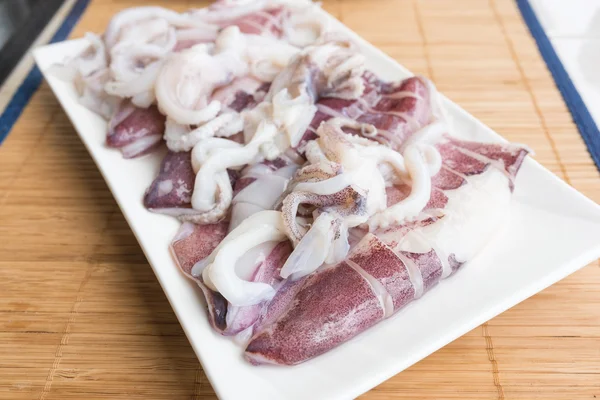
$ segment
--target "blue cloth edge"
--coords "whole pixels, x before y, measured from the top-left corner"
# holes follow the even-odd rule
[[[531,34],[536,42],[538,48],[571,114],[572,118],[578,129],[597,168],[600,170],[600,132],[597,125],[559,58],[528,0],[516,0],[518,7],[525,22],[528,27]]]
[[[34,65],[9,102],[0,116],[0,146],[9,133],[33,95],[41,85],[43,77],[37,66]],[[68,36],[84,12],[91,0],[77,0],[71,9],[69,13],[59,28],[51,39],[49,43],[53,43],[65,40]]]

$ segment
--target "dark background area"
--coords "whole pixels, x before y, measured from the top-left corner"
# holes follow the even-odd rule
[[[65,0],[0,0],[0,85],[4,82],[13,69]]]

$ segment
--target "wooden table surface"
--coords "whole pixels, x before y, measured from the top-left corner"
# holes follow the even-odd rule
[[[0,149],[0,399],[210,399],[216,397],[139,247],[104,182],[47,85],[42,84]],[[324,7],[343,22],[416,73],[430,77],[445,94],[510,140],[527,144],[536,150],[535,158],[560,177],[591,198],[600,202],[600,178],[545,65],[512,0],[325,0]],[[600,399],[600,265],[596,262],[476,329],[364,395],[362,399]],[[141,0],[93,0],[71,36],[78,37],[87,31],[102,32],[112,14],[123,8],[148,4]],[[198,1],[167,0],[150,2],[181,10],[205,4]]]

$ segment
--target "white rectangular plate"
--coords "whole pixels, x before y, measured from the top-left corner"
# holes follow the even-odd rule
[[[150,263],[218,396],[223,399],[349,399],[367,391],[486,321],[598,258],[600,254],[600,207],[564,183],[531,159],[526,160],[517,179],[511,216],[503,233],[455,276],[441,283],[422,298],[412,303],[396,315],[337,348],[308,362],[294,367],[252,366],[243,360],[241,347],[214,332],[209,325],[202,296],[196,285],[181,274],[169,254],[168,247],[180,224],[173,218],[148,212],[142,205],[142,195],[158,171],[161,156],[156,154],[133,160],[124,160],[119,151],[105,148],[106,122],[79,104],[74,86],[46,73],[49,67],[75,54],[86,45],[83,39],[41,47],[34,52],[36,61],[100,170]],[[384,79],[399,80],[412,74],[327,14],[339,28],[357,41],[368,59],[368,67]],[[487,141],[502,140],[497,134],[450,101],[444,98],[444,103],[454,123],[456,133],[466,138]]]

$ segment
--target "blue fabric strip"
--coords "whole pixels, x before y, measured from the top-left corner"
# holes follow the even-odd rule
[[[25,107],[42,82],[43,77],[37,66],[34,66],[28,74],[11,99],[3,113],[0,116],[0,145],[8,135],[13,126],[22,113]],[[66,39],[81,16],[89,4],[90,0],[77,0],[70,11],[63,23],[52,38],[50,43],[62,41]]]
[[[537,44],[540,52],[547,65],[564,100],[581,135],[587,146],[588,150],[598,169],[600,169],[600,132],[594,120],[556,53],[528,0],[516,0],[524,20]]]

